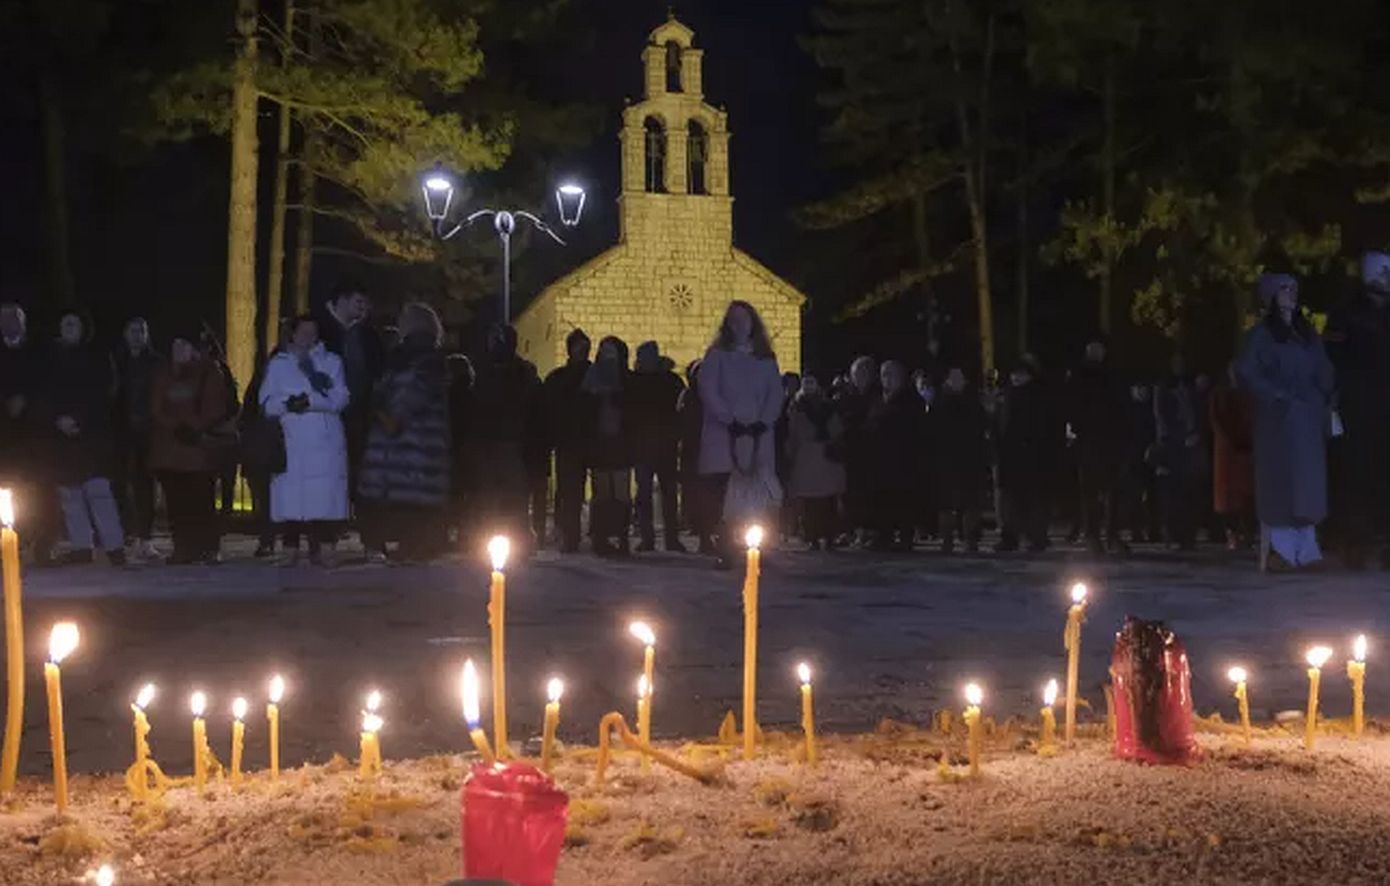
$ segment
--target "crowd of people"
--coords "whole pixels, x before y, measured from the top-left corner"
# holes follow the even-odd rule
[[[1318,529],[1328,516],[1329,472],[1337,480],[1332,534],[1349,566],[1365,565],[1384,526],[1390,471],[1379,457],[1390,437],[1390,256],[1372,252],[1363,259],[1363,288],[1332,314],[1321,337],[1300,309],[1296,279],[1265,274],[1257,285],[1263,312],[1238,356],[1219,377],[1190,372],[1177,356],[1158,380],[1138,381],[1113,369],[1103,338],[1089,340],[1075,369],[1050,373],[1027,354],[1001,378],[972,379],[963,363],[912,372],[903,362],[860,356],[842,374],[781,373],[764,325],[751,304],[732,301],[706,355],[679,371],[654,340],[639,344],[569,332],[566,363],[543,378],[518,353],[515,330],[495,325],[477,359],[445,350],[442,323],[428,304],[407,304],[391,328],[374,324],[363,288],[344,285],[314,314],[294,317],[241,396],[207,328],[168,330],[166,355],[155,350],[146,320],[130,319],[113,356],[91,345],[92,326],[79,310],[62,313],[52,339],[33,335],[19,305],[0,304],[0,480],[19,489],[33,561],[92,562],[99,548],[111,564],[159,558],[171,563],[217,563],[238,473],[250,490],[257,556],[325,563],[346,528],[356,527],[369,560],[430,560],[464,540],[505,531],[524,552],[553,541],[562,553],[579,552],[586,532],[592,554],[613,558],[656,549],[686,553],[686,540],[726,564],[736,543],[729,531],[757,520],[816,550],[849,545],[887,551],[980,549],[992,524],[995,552],[1045,551],[1056,527],[1097,554],[1125,555],[1137,541],[1190,549],[1202,538],[1234,549],[1257,545],[1269,569],[1316,568],[1322,559]],[[152,542],[161,499],[173,546],[164,558]]]

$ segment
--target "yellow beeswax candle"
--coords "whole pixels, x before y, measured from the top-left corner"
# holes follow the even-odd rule
[[[360,744],[359,776],[364,779],[373,778],[380,774],[382,766],[379,733],[385,724],[378,712],[382,699],[380,691],[374,690],[368,694],[362,716]]]
[[[12,491],[0,488],[0,571],[3,575],[3,590],[6,651],[7,703],[3,748],[0,752],[0,793],[12,792],[16,784],[24,710],[24,651],[19,540],[14,527],[15,518]]]
[[[547,687],[548,702],[545,708],[545,713],[542,744],[542,770],[549,775],[552,771],[552,763],[555,739],[560,713],[560,700],[564,690],[564,685],[562,680],[558,678],[550,678]]]
[[[643,674],[647,688],[645,695],[639,690],[638,719],[638,731],[643,741],[650,742],[652,709],[652,691],[654,687],[654,648],[656,640],[654,632],[649,625],[641,621],[636,621],[629,625],[629,632],[644,644],[644,661]],[[640,763],[641,774],[650,774],[650,760],[644,756]]]
[[[1068,745],[1072,744],[1075,736],[1077,703],[1079,676],[1079,657],[1081,641],[1081,628],[1089,591],[1085,584],[1078,582],[1071,589],[1072,604],[1069,609],[1064,638],[1064,646],[1068,655],[1067,666],[1067,691],[1065,713],[1065,740]]]
[[[806,764],[813,766],[818,763],[818,752],[815,731],[813,693],[811,679],[811,669],[807,663],[801,662],[797,668],[801,694],[801,724],[804,736]]]
[[[1044,755],[1050,755],[1055,753],[1055,714],[1054,709],[1059,689],[1057,679],[1050,679],[1044,688],[1043,697],[1043,706],[1040,711],[1042,723],[1042,727],[1039,752]]]
[[[637,688],[637,721],[639,725],[639,739],[646,744],[650,744],[650,709],[652,688],[646,675],[639,676]],[[650,774],[650,759],[644,755],[639,762],[639,770],[642,775]]]
[[[278,780],[280,769],[280,718],[279,705],[284,696],[285,688],[285,682],[282,676],[276,674],[270,681],[268,689],[268,701],[266,710],[268,725],[269,759],[271,777],[272,781]]]
[[[1238,711],[1242,730],[1243,744],[1248,747],[1251,743],[1251,729],[1247,686],[1248,674],[1245,668],[1237,666],[1229,669],[1228,677],[1235,685],[1233,694],[1238,703]]]
[[[208,756],[207,751],[206,726],[203,718],[207,704],[207,696],[201,691],[195,691],[190,698],[190,706],[193,716],[193,745],[195,789],[201,793],[206,784]]]
[[[234,720],[232,734],[232,746],[230,780],[233,785],[240,785],[242,778],[242,763],[244,750],[245,728],[244,719],[248,710],[248,701],[244,698],[239,697],[234,700],[232,709]]]
[[[505,618],[506,582],[504,570],[510,551],[510,544],[507,537],[498,535],[489,540],[488,551],[493,565],[488,612],[491,633],[494,739],[497,753],[503,757],[509,756],[508,746],[505,677]]]
[[[45,678],[49,711],[49,719],[56,809],[61,814],[65,812],[69,802],[61,680],[61,662],[76,649],[79,642],[79,632],[77,626],[70,622],[61,622],[53,626],[50,638],[49,651],[49,660],[45,666]]]
[[[1347,674],[1352,686],[1353,700],[1353,734],[1358,737],[1363,734],[1364,726],[1364,692],[1365,662],[1367,651],[1367,641],[1365,635],[1358,635],[1353,644],[1353,658],[1346,663]]]
[[[1306,655],[1306,659],[1309,666],[1308,672],[1309,684],[1308,704],[1306,716],[1304,744],[1306,750],[1313,750],[1318,715],[1321,668],[1332,655],[1332,650],[1325,646],[1316,646],[1309,649]]]
[[[756,684],[760,566],[760,549],[764,536],[762,527],[755,525],[748,528],[745,537],[747,548],[747,564],[743,593],[744,615],[744,674],[743,697],[743,740],[744,760],[752,759],[755,753],[757,728],[756,709]]]
[[[137,801],[146,799],[148,794],[147,765],[150,755],[148,737],[151,727],[147,717],[146,710],[153,700],[156,690],[155,685],[151,683],[142,687],[132,705],[135,759],[133,769],[135,779],[129,783],[134,797]]]
[[[983,700],[983,690],[978,684],[972,683],[965,687],[965,697],[968,705],[963,713],[963,718],[968,728],[968,746],[969,772],[971,777],[978,777],[980,772],[980,760],[982,737],[981,707]]]
[[[463,709],[470,737],[477,751],[486,763],[490,765],[496,762],[496,756],[480,724],[479,684],[474,663],[470,659],[465,661],[461,680]]]

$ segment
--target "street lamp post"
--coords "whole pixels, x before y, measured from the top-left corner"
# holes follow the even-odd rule
[[[519,210],[480,209],[467,215],[460,221],[451,223],[450,216],[453,209],[456,189],[452,177],[437,166],[423,181],[422,192],[425,208],[435,236],[442,240],[448,240],[465,228],[484,218],[491,218],[502,247],[503,257],[503,321],[509,324],[511,317],[511,239],[519,221],[524,221],[559,244],[565,245],[564,239],[544,220],[531,212]],[[582,216],[586,200],[586,191],[576,183],[566,182],[555,190],[555,200],[560,222],[565,227],[577,227]]]

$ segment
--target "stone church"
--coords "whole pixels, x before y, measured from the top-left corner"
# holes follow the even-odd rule
[[[564,339],[573,328],[583,328],[596,344],[605,335],[618,335],[633,349],[642,341],[655,339],[680,369],[707,350],[730,299],[743,299],[754,305],[765,320],[783,371],[800,369],[802,294],[733,243],[732,196],[729,186],[729,131],[726,113],[704,102],[702,79],[703,51],[693,47],[693,32],[673,17],[651,33],[645,53],[645,99],[625,109],[620,140],[622,170],[619,243],[547,287],[516,321],[521,354],[543,373],[565,361]]]

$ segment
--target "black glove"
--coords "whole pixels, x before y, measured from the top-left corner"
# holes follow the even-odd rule
[[[747,427],[748,433],[755,437],[761,437],[767,430],[767,426],[763,421],[758,421]]]
[[[738,421],[734,421],[729,425],[729,429],[732,436],[737,437],[745,436],[749,433],[747,426]]]
[[[201,440],[201,436],[199,432],[190,426],[184,425],[180,425],[174,428],[173,433],[174,438],[180,443],[186,446],[197,446]]]
[[[290,397],[286,400],[286,407],[289,412],[296,414],[301,414],[307,412],[309,408],[310,402],[308,395],[304,394],[298,394]]]

